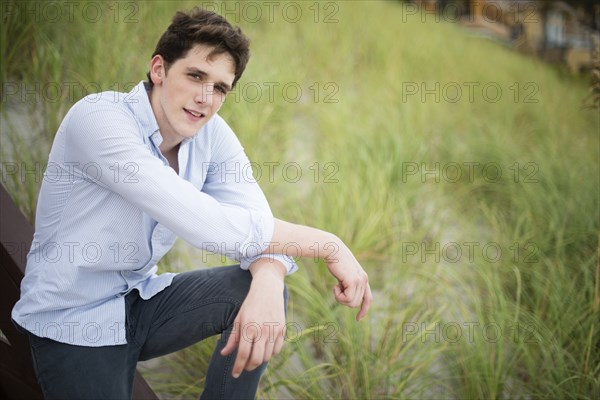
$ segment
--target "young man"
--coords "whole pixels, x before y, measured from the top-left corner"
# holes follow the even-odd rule
[[[256,182],[231,173],[250,164],[235,134],[217,113],[227,95],[243,73],[249,57],[248,39],[218,14],[195,8],[188,14],[179,12],[159,41],[150,63],[149,82],[141,82],[129,93],[105,93],[82,99],[68,112],[55,137],[38,202],[34,243],[28,256],[27,269],[21,287],[21,298],[12,311],[12,318],[29,336],[36,374],[46,398],[130,399],[136,362],[167,354],[217,334],[222,334],[209,366],[203,398],[253,398],[267,361],[283,347],[286,295],[283,277],[297,268],[291,256],[319,256],[325,260],[329,270],[339,283],[333,289],[337,302],[360,309],[356,319],[364,317],[372,300],[367,275],[346,246],[334,234],[274,219],[264,196]],[[204,269],[178,274],[156,274],[158,261],[172,246],[177,235],[198,248],[217,250],[240,262],[239,266]]]

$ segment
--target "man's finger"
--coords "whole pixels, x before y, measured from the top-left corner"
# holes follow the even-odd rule
[[[261,336],[256,337],[258,338],[253,339],[252,343],[252,347],[250,355],[248,358],[244,367],[245,370],[250,371],[255,369],[263,363],[265,352],[265,337]]]
[[[349,303],[349,299],[348,299],[346,294],[343,290],[340,283],[339,285],[334,286],[334,295],[336,299],[337,302],[346,305]]]
[[[334,294],[338,302],[352,308],[359,306],[362,302],[364,293],[364,288],[358,284],[355,286],[350,285],[345,288],[342,287],[341,283],[334,287]]]
[[[239,342],[240,334],[239,329],[237,329],[239,324],[236,320],[234,323],[234,327],[229,337],[225,347],[220,351],[221,355],[225,356],[229,355],[234,352],[237,347]]]
[[[351,308],[352,307],[357,307],[361,305],[364,297],[365,291],[364,285],[360,282],[353,287],[352,296],[351,295],[352,300],[350,303]]]
[[[274,348],[276,340],[276,336],[275,338],[271,333],[271,332],[267,335],[264,347],[264,348],[263,362],[269,361],[274,353]]]
[[[276,341],[274,347],[273,354],[279,354],[283,346],[284,342],[285,331],[284,333],[276,338]]]
[[[371,286],[367,284],[367,289],[366,287],[365,295],[362,302],[361,308],[358,313],[356,319],[358,321],[359,321],[366,315],[368,310],[370,307],[372,300],[372,293],[370,287]]]
[[[247,340],[241,340],[238,347],[238,351],[236,359],[232,371],[232,375],[234,378],[238,378],[246,366],[248,360],[251,354],[252,350],[252,342]]]

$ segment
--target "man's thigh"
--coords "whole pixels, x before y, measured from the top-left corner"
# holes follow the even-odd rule
[[[241,269],[237,266],[231,266],[191,271],[177,275],[170,286],[150,299],[144,301],[136,290],[126,296],[129,336],[140,349],[140,360],[150,359],[182,349],[208,337],[221,333],[233,324],[235,317],[249,290],[252,278],[250,273]]]
[[[127,345],[96,347],[74,346],[29,334],[34,367],[38,381],[47,400],[60,399],[130,399],[132,394],[132,386],[138,354],[138,350]]]

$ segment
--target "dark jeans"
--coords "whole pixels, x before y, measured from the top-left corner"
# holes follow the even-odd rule
[[[127,345],[96,347],[76,346],[62,343],[30,334],[30,343],[36,374],[46,399],[130,399],[137,360],[146,360],[174,352],[211,336],[222,333],[211,359],[207,373],[202,399],[253,399],[266,363],[251,372],[245,371],[235,380],[231,375],[236,353],[225,357],[218,354],[226,342],[238,311],[248,292],[252,275],[236,266],[191,271],[175,276],[172,285],[148,300],[143,300],[135,289],[126,296],[127,336]],[[287,305],[287,291],[281,295],[285,295]]]

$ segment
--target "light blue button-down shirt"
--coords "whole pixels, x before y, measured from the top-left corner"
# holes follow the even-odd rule
[[[272,237],[274,221],[266,199],[252,175],[249,161],[233,131],[218,114],[213,116],[194,137],[182,141],[178,154],[179,175],[171,168],[159,149],[162,138],[144,85],[142,81],[129,93],[106,92],[88,96],[74,105],[64,119],[55,137],[39,195],[33,243],[27,258],[26,274],[21,284],[21,298],[13,308],[12,317],[20,326],[37,335],[65,343],[87,346],[126,344],[124,295],[137,288],[142,298],[148,299],[171,284],[174,273],[156,274],[158,262],[173,245],[177,235],[196,247],[220,253],[239,261],[246,270],[252,261],[258,258]],[[275,255],[291,273],[298,268],[291,257]]]

